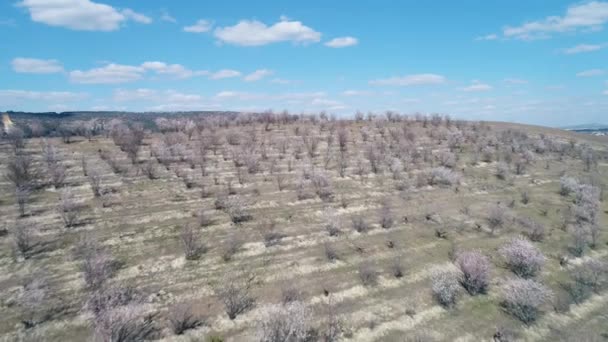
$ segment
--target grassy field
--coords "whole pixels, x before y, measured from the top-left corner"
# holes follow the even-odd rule
[[[313,340],[376,341],[469,341],[492,340],[500,330],[502,340],[547,340],[600,341],[608,339],[608,287],[599,285],[576,303],[563,288],[572,281],[571,271],[591,260],[608,261],[608,232],[605,225],[608,202],[599,201],[594,242],[586,234],[581,255],[573,251],[577,224],[570,219],[575,195],[560,194],[563,175],[602,190],[608,182],[608,139],[539,127],[500,123],[456,123],[375,119],[371,121],[301,120],[294,122],[216,124],[211,121],[188,137],[187,131],[146,131],[133,163],[120,146],[120,130],[90,137],[74,136],[68,144],[60,138],[28,138],[17,153],[30,157],[44,182],[32,192],[22,216],[16,203],[14,185],[4,177],[0,179],[0,290],[0,339],[7,341],[93,341],[101,325],[87,303],[93,295],[108,289],[129,287],[138,293],[137,309],[151,315],[157,340],[179,341],[258,341],[271,304],[280,305],[288,293],[305,308]],[[536,320],[525,325],[504,308],[503,284],[517,276],[507,267],[499,250],[513,238],[527,232],[523,219],[531,220],[545,229],[541,240],[532,242],[546,258],[543,267],[534,278],[552,290],[554,296],[543,302]],[[454,306],[440,305],[432,292],[432,275],[440,270],[458,269],[453,256],[476,249],[490,260],[489,283],[484,294],[471,295],[461,288]],[[85,282],[82,253],[93,244],[112,260],[112,273],[96,287]],[[246,280],[254,303],[230,320],[218,292]],[[169,323],[179,307],[187,307],[202,323],[178,336]],[[78,220],[68,228],[57,209],[67,189],[78,204]],[[48,145],[67,172],[63,187],[49,184]],[[0,145],[0,167],[4,174],[16,151],[8,139]],[[31,247],[24,254],[15,244],[16,230],[29,227]],[[185,258],[184,241],[189,236],[202,245],[193,258]],[[89,180],[94,173],[100,174],[102,195],[95,197]],[[432,181],[434,172],[449,172],[456,179]],[[232,222],[242,208],[246,213],[244,222]],[[33,279],[44,279],[43,291],[32,285]],[[606,270],[597,273],[606,286]],[[339,233],[329,235],[328,224]],[[336,339],[327,332],[336,328]],[[563,301],[573,304],[564,309]]]

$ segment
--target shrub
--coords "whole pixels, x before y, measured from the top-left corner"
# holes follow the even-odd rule
[[[64,190],[61,194],[60,202],[58,210],[66,228],[71,228],[77,224],[80,216],[80,206],[75,200],[74,196],[72,192],[68,190]]]
[[[454,171],[444,167],[437,167],[432,169],[427,177],[428,184],[431,185],[447,185],[447,186],[461,183],[460,182],[460,175]]]
[[[488,258],[479,251],[467,251],[458,254],[456,261],[456,263],[460,269],[463,275],[461,279],[462,286],[472,295],[475,295],[481,293],[485,293],[489,285],[490,271],[490,263]]]
[[[394,223],[394,219],[392,211],[389,204],[387,200],[384,200],[380,209],[380,224],[382,228],[388,229],[392,227]]]
[[[360,279],[365,286],[374,286],[377,284],[378,280],[378,273],[373,265],[367,262],[363,262],[359,267],[358,274]]]
[[[575,256],[580,256],[583,254],[584,250],[588,243],[588,231],[584,225],[577,224],[572,226],[570,230],[570,235],[571,233],[573,239],[573,243],[570,249],[571,253]]]
[[[188,330],[195,329],[200,326],[204,324],[202,319],[192,312],[192,304],[187,302],[182,302],[177,304],[176,304],[169,309],[168,316],[170,327],[174,334],[181,335]]]
[[[541,251],[525,238],[521,237],[514,238],[500,249],[499,252],[504,259],[509,269],[517,275],[524,278],[532,277],[539,273],[545,261],[545,258]]]
[[[89,181],[94,197],[101,197],[102,193],[101,188],[101,176],[97,170],[95,169],[91,169],[93,170],[87,170],[87,177]]]
[[[91,289],[98,289],[111,277],[115,269],[115,262],[109,253],[102,249],[89,251],[84,255],[84,259],[82,263],[82,270],[84,273],[85,284]]]
[[[30,328],[42,323],[50,318],[53,308],[50,307],[51,297],[51,293],[47,275],[38,271],[26,278],[21,295],[18,300],[18,304],[23,311],[22,322],[26,328]]]
[[[280,243],[280,242],[286,235],[277,231],[273,229],[271,229],[264,233],[264,243],[266,247],[269,247],[274,246]]]
[[[507,177],[509,173],[509,167],[506,163],[502,162],[500,162],[497,164],[496,173],[496,177],[502,180],[505,180]]]
[[[33,240],[33,229],[31,226],[23,224],[20,222],[18,222],[15,227],[12,235],[15,252],[25,259],[28,259],[35,244]]]
[[[368,224],[363,217],[363,216],[360,215],[356,215],[351,218],[353,227],[354,230],[360,233],[364,233],[370,230],[370,228]]]
[[[313,338],[312,321],[312,311],[304,304],[298,301],[294,301],[286,304],[273,304],[267,305],[261,309],[260,315],[257,321],[257,340],[261,342],[302,342],[309,341]]]
[[[401,278],[404,276],[404,272],[402,263],[400,258],[397,257],[391,262],[390,267],[391,274],[396,278]]]
[[[492,207],[489,211],[487,219],[488,224],[493,235],[497,229],[503,227],[507,220],[507,209],[499,205],[497,205]]]
[[[520,320],[527,324],[535,321],[539,314],[541,306],[551,298],[553,294],[551,290],[545,286],[531,279],[511,279],[502,287],[502,304],[506,311]]]
[[[540,223],[528,218],[523,218],[519,220],[521,225],[524,230],[524,234],[532,241],[537,242],[543,241],[545,236],[545,226]]]
[[[249,220],[252,218],[248,211],[246,210],[244,201],[238,197],[232,197],[227,200],[225,209],[226,213],[230,216],[231,221],[236,224],[244,222]]]
[[[17,187],[15,190],[15,196],[16,202],[18,206],[19,214],[22,217],[24,217],[26,212],[26,206],[29,200],[29,198],[31,194],[31,188],[27,187]]]
[[[560,195],[565,196],[567,196],[574,192],[578,190],[579,185],[577,180],[571,177],[566,176],[562,176],[560,180]]]
[[[186,260],[195,260],[199,259],[206,250],[205,246],[201,243],[199,234],[189,225],[186,225],[182,227],[180,234],[180,238],[184,251]]]
[[[608,281],[608,265],[603,261],[596,259],[589,259],[578,265],[573,268],[570,273],[573,280],[580,285],[587,287],[595,292],[599,292]]]
[[[455,305],[460,292],[460,284],[461,274],[453,270],[434,270],[431,275],[431,288],[434,296],[441,305],[448,308]]]
[[[254,285],[255,276],[252,275],[245,272],[240,271],[235,274],[227,274],[216,288],[215,293],[218,298],[224,305],[228,317],[232,320],[236,318],[239,314],[243,313],[252,308],[255,304],[255,299],[251,293]]]
[[[35,187],[37,182],[39,181],[40,175],[39,171],[36,169],[32,160],[29,156],[20,154],[10,159],[6,165],[6,171],[4,176],[6,180],[13,184],[15,188],[30,189]]]
[[[155,325],[153,315],[145,314],[141,308],[132,305],[128,305],[109,310],[104,312],[96,318],[95,325],[95,335],[98,340],[103,341],[121,342],[140,341],[154,339],[158,334],[159,329]]]
[[[103,287],[91,292],[88,297],[85,304],[85,308],[90,311],[96,316],[102,315],[105,312],[117,307],[141,303],[144,299],[142,294],[133,287],[116,284],[117,285],[105,286]]]
[[[231,260],[233,256],[237,253],[244,243],[243,241],[238,234],[234,234],[229,237],[227,241],[224,249],[222,253],[222,256],[223,260],[227,262]]]
[[[339,259],[339,255],[337,251],[333,245],[329,243],[325,243],[324,246],[324,252],[327,259],[331,262],[332,262]]]
[[[281,291],[281,300],[283,304],[285,304],[302,300],[303,294],[301,291],[296,288],[292,286],[288,286],[290,287],[283,288]]]

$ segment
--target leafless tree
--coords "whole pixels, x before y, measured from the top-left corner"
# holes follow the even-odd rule
[[[113,275],[115,268],[115,262],[110,253],[106,249],[96,246],[97,248],[91,250],[85,251],[82,257],[82,270],[84,275],[84,279],[89,289],[94,290],[101,288],[108,279]]]
[[[368,262],[362,262],[359,267],[358,274],[361,281],[365,286],[373,286],[377,284],[378,280],[378,273],[375,268],[375,266]]]
[[[11,183],[17,188],[34,188],[37,184],[40,178],[40,174],[31,158],[26,155],[17,155],[8,161],[6,168],[5,179]]]
[[[194,260],[199,259],[206,249],[202,243],[199,234],[189,225],[184,225],[180,232],[180,239],[184,250],[185,256],[187,260]]]
[[[70,228],[77,224],[79,220],[81,206],[77,203],[73,194],[70,190],[65,190],[61,193],[60,202],[58,207],[58,211],[64,223],[66,228]]]
[[[241,237],[237,234],[232,234],[228,239],[225,244],[225,246],[222,252],[222,256],[223,260],[227,262],[231,260],[234,255],[239,251],[244,243],[244,242]]]
[[[255,275],[242,270],[239,270],[232,274],[226,274],[215,289],[215,294],[224,305],[227,315],[231,320],[235,319],[238,315],[247,311],[255,305],[255,298],[252,293],[255,283]]]
[[[16,202],[18,206],[19,213],[21,217],[25,216],[26,212],[26,206],[28,202],[32,192],[30,187],[26,186],[20,186],[15,188],[15,196]]]
[[[101,181],[102,179],[100,174],[96,169],[92,169],[87,171],[87,177],[89,181],[94,197],[100,198],[102,194],[101,187]]]
[[[382,203],[380,210],[380,224],[382,228],[388,229],[392,227],[394,223],[394,216],[391,209],[389,201],[385,199]]]
[[[20,256],[24,259],[28,259],[30,256],[35,244],[33,237],[34,232],[35,228],[30,225],[27,225],[19,221],[18,221],[15,226],[12,232],[12,237],[14,250],[16,254]]]
[[[204,322],[202,318],[193,312],[193,308],[191,302],[184,301],[173,305],[169,310],[168,315],[168,319],[170,327],[173,333],[177,335],[183,335],[187,330],[195,329],[204,324]]]
[[[153,339],[158,336],[159,330],[154,321],[154,315],[146,313],[141,306],[130,304],[101,312],[95,319],[95,337],[100,341],[124,342],[135,341],[141,341]]]

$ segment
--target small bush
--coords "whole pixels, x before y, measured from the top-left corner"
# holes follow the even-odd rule
[[[121,342],[140,341],[153,339],[158,336],[159,330],[154,321],[154,315],[146,314],[137,306],[127,305],[104,312],[96,318],[95,325],[95,335],[98,340],[103,341]]]
[[[428,182],[428,185],[443,185],[447,186],[456,185],[460,183],[460,175],[454,171],[444,167],[436,167],[438,168],[433,168],[427,178]]]
[[[358,274],[360,279],[365,286],[374,286],[377,284],[378,280],[378,273],[373,265],[369,263],[365,262],[359,266]]]
[[[507,209],[500,205],[496,205],[491,208],[488,215],[487,220],[489,227],[493,235],[497,229],[502,228],[505,224],[507,220]]]
[[[527,324],[534,322],[537,318],[539,314],[541,306],[546,302],[551,299],[553,294],[551,290],[545,286],[531,279],[511,279],[502,287],[502,304],[506,311],[520,320]]]
[[[14,248],[16,254],[20,255],[24,259],[28,259],[35,245],[33,237],[34,230],[31,226],[23,224],[18,222],[15,227],[12,233],[13,244]]]
[[[577,191],[579,185],[577,180],[571,177],[566,176],[562,176],[560,180],[560,195],[565,196],[567,196]]]
[[[434,296],[441,305],[445,307],[452,307],[456,304],[460,291],[461,274],[453,270],[434,270],[431,276],[431,288]]]
[[[502,162],[499,162],[497,165],[496,172],[496,176],[498,179],[505,180],[507,179],[509,172],[509,167],[506,163]]]
[[[392,275],[396,278],[401,278],[404,276],[404,272],[403,265],[400,258],[396,258],[391,262],[390,267],[390,271]]]
[[[223,260],[227,262],[231,260],[233,256],[237,253],[244,243],[240,236],[237,234],[233,234],[233,235],[229,237],[223,250],[222,255]]]
[[[380,224],[382,228],[388,229],[392,227],[394,223],[394,219],[392,211],[388,202],[387,200],[383,201],[382,205],[380,209]]]
[[[314,336],[314,332],[312,329],[312,311],[304,304],[298,301],[294,301],[286,304],[271,304],[262,308],[257,323],[257,341],[264,342],[303,342],[310,341]]]
[[[186,260],[195,260],[199,259],[206,250],[205,246],[201,243],[199,234],[189,225],[182,226],[180,233],[180,238],[184,251]]]
[[[254,285],[255,276],[246,272],[241,271],[234,274],[229,274],[224,277],[216,288],[215,293],[219,300],[223,303],[229,319],[233,320],[239,315],[251,309],[255,304],[255,299],[252,294],[252,290]]]
[[[326,243],[324,245],[324,252],[326,257],[330,262],[334,262],[334,261],[339,259],[339,255],[336,249],[332,244]]]
[[[71,191],[66,190],[62,192],[61,196],[58,210],[66,228],[71,228],[77,224],[80,216],[80,204],[76,203],[75,198]]]
[[[364,216],[358,215],[356,215],[351,218],[353,227],[354,230],[360,233],[364,233],[370,230],[370,227],[363,217]]]
[[[524,230],[524,234],[532,241],[537,242],[543,241],[545,236],[545,226],[540,223],[528,218],[520,218],[520,224]]]
[[[115,261],[108,252],[102,249],[91,251],[85,254],[82,264],[82,270],[84,273],[85,282],[90,289],[99,289],[113,274],[116,267],[116,263]]]
[[[513,239],[499,250],[500,255],[504,258],[509,269],[517,275],[524,278],[529,278],[534,276],[539,273],[545,261],[545,258],[541,251],[529,241],[522,237],[517,237]]]
[[[200,326],[204,324],[202,319],[192,312],[192,304],[186,302],[182,302],[174,305],[175,306],[171,307],[168,313],[168,318],[171,330],[177,335],[181,335],[188,330],[195,329]]]
[[[489,259],[478,251],[467,251],[458,254],[456,261],[456,263],[460,269],[463,275],[461,281],[464,288],[472,295],[483,293],[485,293],[489,285],[490,271],[490,264]]]
[[[599,292],[605,286],[608,281],[608,265],[603,261],[596,259],[591,259],[585,261],[579,265],[575,266],[571,271],[571,276],[574,281],[582,286],[585,286],[595,292]]]

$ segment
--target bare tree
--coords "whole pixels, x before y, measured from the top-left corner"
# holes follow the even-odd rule
[[[18,221],[14,228],[12,232],[13,247],[16,254],[20,256],[24,259],[28,259],[35,244],[33,238],[34,228],[19,221]]]
[[[189,225],[184,225],[181,230],[180,235],[180,239],[184,250],[185,256],[187,260],[194,260],[199,259],[206,249],[200,240],[199,234]]]
[[[253,297],[252,291],[255,284],[255,275],[249,273],[242,270],[240,270],[232,274],[226,274],[215,289],[215,293],[219,300],[224,304],[227,315],[231,320],[235,319],[238,315],[247,311],[255,305],[255,297]]]
[[[26,206],[28,202],[32,192],[30,187],[24,186],[20,186],[15,189],[15,196],[16,202],[18,206],[19,213],[21,217],[25,216],[26,210]]]
[[[102,179],[100,174],[96,169],[92,169],[87,171],[87,177],[89,181],[94,197],[100,198],[102,194],[101,187],[101,181]]]
[[[70,228],[77,224],[79,220],[81,206],[77,203],[73,194],[70,190],[65,190],[61,193],[60,202],[58,207],[58,211],[64,223],[66,228]]]
[[[186,301],[184,301],[179,303],[175,304],[169,309],[168,316],[170,327],[174,334],[181,335],[188,330],[195,329],[204,324],[204,322],[202,318],[194,313],[193,314],[193,309],[192,304]]]

